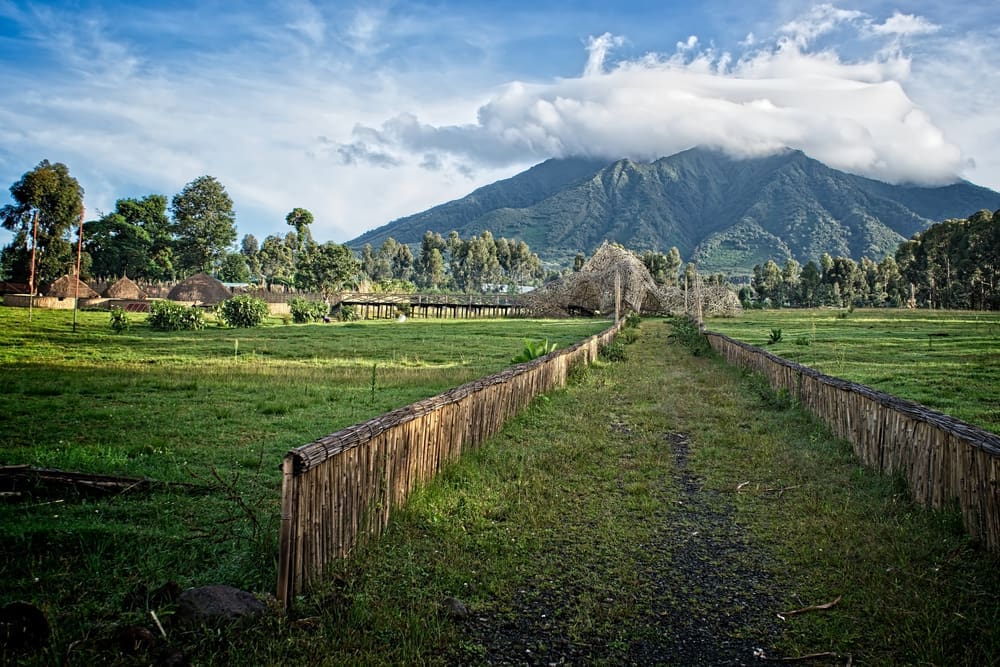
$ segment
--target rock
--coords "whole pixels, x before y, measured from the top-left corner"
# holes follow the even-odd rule
[[[44,613],[35,606],[25,602],[17,601],[8,604],[0,609],[0,647],[9,650],[23,650],[34,651],[46,644],[50,635],[50,626]]]
[[[459,620],[466,619],[469,615],[469,611],[465,604],[456,598],[452,597],[446,597],[441,604],[442,609],[445,615],[452,619]]]
[[[187,589],[181,593],[178,599],[176,612],[174,617],[177,623],[195,625],[218,622],[231,622],[262,615],[267,609],[253,594],[230,586],[220,585],[212,585],[203,587]]]

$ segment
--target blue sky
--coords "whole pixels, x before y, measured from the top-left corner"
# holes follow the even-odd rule
[[[330,2],[26,2],[0,0],[0,185],[6,188],[43,159],[64,162],[85,189],[88,219],[113,209],[116,198],[159,193],[171,196],[200,174],[220,179],[234,199],[240,236],[288,232],[283,217],[296,206],[313,211],[315,238],[343,242],[384,223],[457,197],[548,158],[576,154],[651,160],[696,145],[711,145],[735,155],[761,155],[792,146],[841,169],[895,182],[944,183],[961,177],[1000,190],[1000,5],[983,2],[861,2],[830,4],[784,0],[764,3],[643,1],[637,2]]]

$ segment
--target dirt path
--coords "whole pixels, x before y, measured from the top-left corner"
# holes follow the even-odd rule
[[[474,611],[463,630],[465,646],[475,646],[477,651],[453,656],[456,663],[501,665],[532,664],[738,665],[762,662],[754,654],[769,649],[780,630],[775,611],[781,608],[767,564],[770,556],[739,523],[729,496],[706,488],[691,463],[693,451],[703,443],[687,431],[688,422],[719,401],[717,382],[704,360],[691,359],[686,352],[666,345],[666,327],[658,324],[644,329],[644,342],[629,347],[629,360],[592,387],[587,382],[552,400],[568,401],[546,415],[566,422],[554,428],[607,434],[597,466],[616,465],[617,484],[604,484],[600,502],[586,494],[565,494],[554,512],[563,516],[563,530],[541,534],[536,546],[540,572],[523,580],[509,599],[496,599]],[[648,494],[646,511],[636,511],[633,499],[641,479]],[[593,524],[595,515],[615,530],[607,545]],[[732,406],[720,406],[716,419],[725,423]],[[630,533],[638,538],[636,544],[617,539]],[[547,566],[552,560],[566,565],[561,569]],[[740,423],[729,423],[725,428],[740,429]]]

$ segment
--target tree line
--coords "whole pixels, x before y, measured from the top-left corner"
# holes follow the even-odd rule
[[[1000,310],[1000,212],[980,211],[965,219],[951,219],[933,225],[899,245],[894,255],[889,255],[877,262],[864,256],[859,263],[850,258],[821,255],[819,263],[810,260],[802,267],[795,259],[788,259],[781,267],[773,260],[754,266],[751,285],[740,290],[740,298],[744,305],[763,304],[778,306],[893,307],[905,306],[947,309]]]
[[[464,240],[454,231],[447,238],[427,231],[415,256],[409,247],[389,238],[375,251],[367,244],[358,259],[347,245],[317,242],[310,231],[315,217],[305,208],[294,208],[284,219],[291,230],[259,240],[249,233],[238,244],[233,203],[221,182],[209,175],[194,179],[170,199],[160,194],[117,200],[113,211],[83,222],[83,189],[64,164],[44,160],[9,188],[14,202],[0,208],[0,225],[14,233],[13,240],[0,251],[0,278],[28,282],[34,260],[35,287],[51,283],[66,273],[75,273],[76,245],[73,240],[82,225],[81,274],[85,277],[127,277],[154,282],[168,282],[199,272],[209,272],[224,281],[261,284],[269,289],[276,285],[327,294],[368,283],[382,289],[442,289],[475,292],[538,282],[544,276],[541,261],[522,240],[495,239],[489,231]]]

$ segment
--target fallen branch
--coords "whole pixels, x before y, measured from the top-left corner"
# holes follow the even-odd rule
[[[843,596],[840,595],[830,602],[818,605],[814,605],[794,610],[788,612],[778,613],[777,616],[784,621],[789,616],[800,614],[813,611],[827,610],[837,605]]]
[[[771,662],[799,662],[824,658],[832,658],[839,659],[846,658],[845,667],[851,667],[853,660],[852,655],[842,656],[835,652],[824,652],[809,654],[798,656],[774,658],[766,655],[762,649],[756,649],[754,654],[758,659]]]

